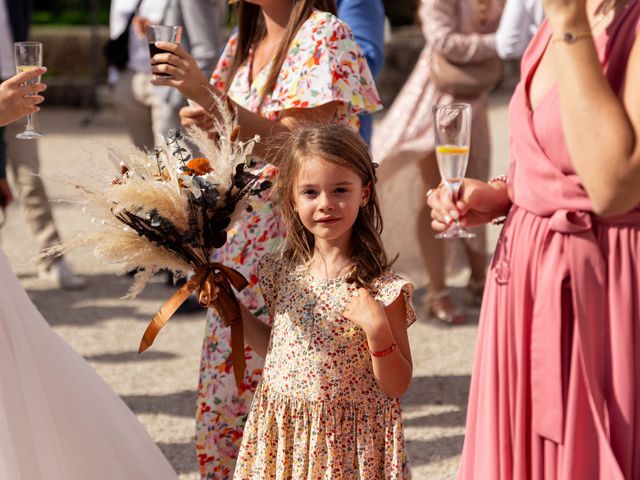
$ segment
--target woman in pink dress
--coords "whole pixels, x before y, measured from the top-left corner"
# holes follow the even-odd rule
[[[434,229],[445,229],[445,216],[456,210],[466,225],[478,224],[509,212],[489,273],[483,301],[468,409],[465,444],[458,479],[493,479],[628,480],[640,478],[640,377],[640,276],[637,265],[640,258],[640,43],[640,0],[543,0],[547,19],[522,59],[522,79],[510,103],[510,168],[507,182],[466,180],[463,199],[454,207],[441,189],[429,195]]]
[[[373,157],[381,166],[379,173],[381,202],[385,207],[385,242],[390,251],[400,251],[399,267],[418,280],[425,267],[429,278],[429,294],[426,300],[426,308],[440,321],[458,323],[463,320],[462,311],[454,306],[445,282],[445,243],[436,239],[426,220],[429,215],[427,206],[413,207],[415,195],[437,185],[440,179],[435,153],[431,108],[435,104],[445,104],[462,101],[471,103],[473,107],[472,139],[468,175],[485,181],[488,177],[490,157],[490,141],[487,115],[488,103],[488,90],[473,97],[460,98],[439,90],[434,81],[431,71],[432,56],[438,53],[450,61],[458,63],[474,63],[497,58],[494,33],[497,29],[504,0],[422,0],[419,11],[422,28],[427,42],[412,73],[380,125],[375,128],[372,144]],[[484,227],[475,232],[479,237],[471,242],[464,242],[460,257],[468,258],[471,269],[468,303],[479,303],[485,279],[486,263],[486,245]],[[447,247],[455,246],[448,242]]]

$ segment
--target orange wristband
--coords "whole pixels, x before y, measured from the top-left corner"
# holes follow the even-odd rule
[[[394,351],[396,350],[397,346],[396,342],[394,341],[391,346],[386,349],[380,351],[374,352],[369,348],[368,342],[366,342],[366,344],[367,348],[372,356],[377,357],[384,357],[389,355]]]

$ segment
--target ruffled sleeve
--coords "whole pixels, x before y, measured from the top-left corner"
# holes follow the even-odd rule
[[[227,80],[227,78],[237,46],[237,33],[234,33],[230,38],[227,43],[210,78],[210,84],[220,91],[224,91]]]
[[[315,11],[311,17],[302,25],[292,43],[279,75],[269,105],[265,105],[264,111],[277,111],[295,108],[312,108],[336,101],[341,102],[342,114],[350,120],[361,112],[375,112],[381,108],[381,102],[364,55],[356,43],[352,32],[346,24],[330,13]]]
[[[270,315],[274,316],[274,308],[277,302],[278,291],[280,290],[279,283],[283,269],[283,262],[279,255],[273,254],[266,254],[259,259],[257,271],[260,288]]]
[[[416,321],[417,317],[413,306],[412,299],[414,288],[413,284],[401,277],[391,270],[386,270],[377,281],[377,291],[375,298],[379,301],[386,307],[390,305],[402,294],[405,300],[406,316],[406,323],[408,327]]]

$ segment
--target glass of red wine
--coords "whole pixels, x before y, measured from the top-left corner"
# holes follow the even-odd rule
[[[161,41],[175,44],[179,44],[181,38],[182,30],[182,26],[154,25],[146,25],[146,35],[149,43],[150,57],[151,59],[155,55],[166,51],[159,48],[154,43]],[[153,80],[158,80],[171,78],[170,74],[162,73],[154,73]]]

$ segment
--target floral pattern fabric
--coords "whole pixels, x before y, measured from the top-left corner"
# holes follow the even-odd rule
[[[376,383],[364,331],[341,315],[358,287],[340,278],[324,280],[311,277],[304,266],[290,266],[275,254],[262,257],[259,266],[259,278],[269,310],[274,320],[262,381],[258,387],[245,430],[234,478],[259,480],[310,479],[351,479],[384,480],[408,478],[399,400],[386,395]],[[388,269],[375,282],[373,291],[376,299],[387,306],[402,294],[405,300],[407,325],[411,325],[416,318],[411,302],[413,286]]]
[[[362,111],[372,112],[382,107],[365,60],[348,27],[333,15],[315,10],[310,18],[303,24],[293,41],[273,92],[260,101],[271,66],[267,65],[251,83],[250,78],[252,52],[247,62],[239,67],[229,86],[228,95],[238,104],[271,120],[278,120],[283,110],[291,108],[312,108],[333,101],[340,102],[333,122],[358,128],[357,114]],[[247,366],[243,385],[239,389],[235,386],[230,355],[230,336],[217,315],[209,311],[202,352],[196,415],[196,445],[202,480],[227,479],[232,477],[244,426],[254,392],[261,377],[263,360],[248,347],[245,351]],[[244,218],[239,226],[229,232],[229,239],[224,248],[216,252],[215,259],[239,270],[249,281],[249,286],[237,296],[254,314],[267,323],[271,321],[258,286],[256,269],[258,261],[265,253],[274,251],[281,245],[285,233],[267,198],[265,202]],[[211,83],[221,90],[225,88],[229,69],[237,44],[235,35],[229,41],[211,78]],[[278,171],[274,166],[267,165],[262,174],[273,180]]]

